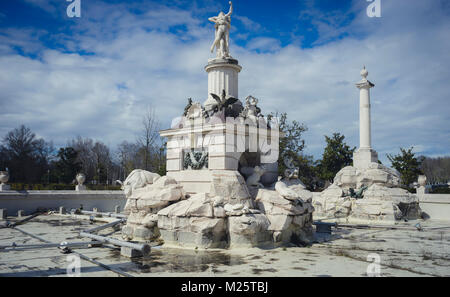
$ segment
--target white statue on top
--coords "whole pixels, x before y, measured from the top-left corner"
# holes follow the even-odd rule
[[[215,39],[211,47],[211,51],[212,53],[216,47],[217,58],[230,58],[229,51],[229,32],[231,25],[231,15],[233,10],[232,6],[232,2],[230,0],[230,11],[226,14],[220,12],[218,16],[209,18],[208,20],[215,23]]]

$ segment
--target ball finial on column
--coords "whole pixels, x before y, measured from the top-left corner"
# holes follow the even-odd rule
[[[360,73],[360,74],[363,78],[365,80],[367,79],[368,73],[368,72],[365,66],[364,66]]]

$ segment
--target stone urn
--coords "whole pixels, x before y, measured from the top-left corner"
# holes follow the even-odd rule
[[[419,175],[418,178],[418,183],[420,187],[425,187],[426,185],[426,183],[427,179],[425,175]]]
[[[9,172],[7,171],[0,171],[0,191],[5,191],[10,190],[10,186],[5,183],[8,182],[9,178]]]
[[[82,184],[85,182],[86,178],[86,176],[82,173],[78,173],[76,176],[76,180],[78,183],[75,188],[76,191],[82,191],[86,190],[86,187]]]
[[[0,182],[1,184],[5,184],[7,183],[9,179],[9,175],[8,171],[0,171]]]
[[[79,185],[83,185],[84,181],[85,183],[86,177],[83,173],[78,173],[76,176],[76,181],[77,181]]]

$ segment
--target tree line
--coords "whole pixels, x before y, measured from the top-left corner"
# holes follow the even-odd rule
[[[0,147],[0,170],[8,169],[10,173],[10,182],[33,184],[37,183],[44,184],[72,184],[77,173],[82,171],[86,176],[88,184],[111,184],[118,180],[124,180],[133,169],[143,169],[164,175],[166,170],[166,155],[165,144],[159,136],[159,124],[153,110],[149,109],[142,120],[141,131],[134,142],[123,141],[114,149],[100,141],[78,136],[68,141],[66,146],[56,150],[52,142],[37,137],[30,128],[23,125],[10,131],[3,137]],[[326,145],[320,159],[316,160],[311,156],[304,153],[305,143],[303,135],[308,129],[306,125],[295,121],[288,120],[286,113],[268,115],[279,119],[280,129],[285,136],[280,139],[279,148],[279,174],[283,175],[286,168],[285,160],[290,159],[299,170],[299,177],[309,190],[319,191],[325,188],[332,182],[336,173],[344,167],[352,165],[352,157],[356,147],[351,147],[345,143],[345,136],[337,132],[325,137]],[[423,156],[415,156],[412,147],[408,149],[400,148],[400,153],[396,155],[387,155],[392,167],[398,170],[405,184],[409,186],[416,181],[419,174],[425,174],[429,183],[445,183],[450,180],[450,157],[431,158]]]
[[[327,187],[333,180],[337,172],[346,166],[353,166],[353,153],[357,147],[351,147],[345,143],[345,136],[338,133],[334,133],[329,136],[325,136],[326,145],[320,159],[314,160],[313,156],[304,153],[305,143],[303,135],[307,130],[307,126],[296,121],[288,121],[286,112],[281,114],[271,114],[270,117],[279,116],[280,131],[284,133],[284,138],[280,139],[279,156],[279,174],[282,175],[285,169],[284,160],[290,158],[299,169],[299,177],[308,189],[312,191],[320,191]],[[444,157],[432,158],[424,156],[416,156],[413,150],[413,146],[407,149],[400,147],[400,152],[395,155],[388,154],[387,156],[392,168],[396,169],[399,173],[405,188],[411,189],[417,181],[419,175],[424,174],[427,178],[427,182],[432,184],[439,183],[445,184],[450,181],[450,157]]]
[[[10,183],[38,184],[68,184],[73,183],[77,173],[81,172],[85,174],[87,183],[92,184],[112,184],[117,180],[124,180],[132,170],[138,168],[158,173],[165,174],[165,153],[164,144],[159,136],[159,124],[153,111],[149,110],[142,120],[142,130],[134,142],[123,141],[114,150],[101,141],[79,136],[69,140],[66,146],[56,149],[51,141],[46,141],[42,138],[38,138],[30,128],[23,125],[10,131],[4,136],[0,145],[0,170],[8,170],[10,174]]]

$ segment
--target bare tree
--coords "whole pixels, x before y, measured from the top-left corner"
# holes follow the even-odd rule
[[[111,155],[109,147],[100,141],[95,141],[90,138],[83,138],[79,135],[77,138],[68,142],[68,146],[74,148],[78,154],[77,159],[82,165],[82,170],[86,175],[88,180],[99,182],[108,182],[116,179],[120,176],[118,172],[119,168],[114,162]]]
[[[74,148],[78,154],[77,159],[82,165],[82,171],[86,176],[88,180],[94,180],[96,173],[96,161],[97,163],[96,157],[93,152],[94,142],[91,138],[82,138],[81,136],[77,136],[77,138],[69,141],[67,146]]]
[[[137,140],[137,142],[141,149],[143,156],[144,169],[152,172],[153,168],[150,169],[152,152],[155,150],[155,146],[160,143],[159,128],[160,125],[157,119],[155,114],[155,110],[150,107],[148,107],[142,121],[143,126],[142,131],[140,135]]]
[[[143,167],[139,154],[139,145],[135,143],[131,143],[124,141],[118,145],[117,151],[117,155],[120,166],[120,170],[119,179],[124,180],[132,170]]]
[[[435,158],[425,157],[421,156],[422,160],[421,168],[423,172],[427,178],[427,182],[432,184],[441,183],[447,183],[450,179],[450,157],[439,157]]]
[[[52,143],[47,142],[41,138],[37,138],[35,134],[27,127],[22,125],[18,128],[14,129],[7,133],[3,140],[3,145],[0,146],[0,157],[2,169],[10,168],[8,169],[12,172],[10,180],[14,182],[41,182],[43,175],[48,171],[48,165],[51,160],[52,154],[54,154],[54,149]]]

